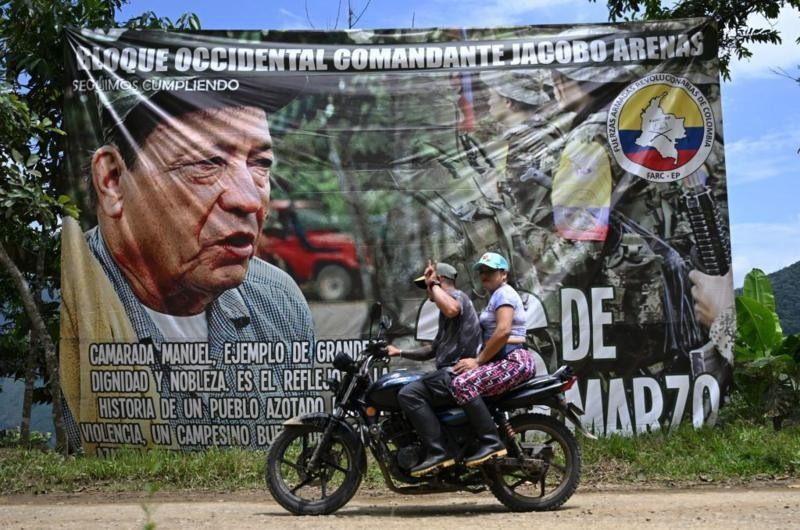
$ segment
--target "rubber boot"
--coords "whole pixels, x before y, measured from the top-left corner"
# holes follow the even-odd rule
[[[500,439],[495,423],[486,405],[481,397],[478,397],[462,406],[471,423],[477,438],[479,446],[477,450],[471,455],[465,458],[465,463],[467,467],[474,467],[480,465],[491,458],[504,456],[508,453],[504,444]]]
[[[428,474],[437,469],[452,466],[455,462],[445,449],[439,420],[436,416],[431,407],[424,405],[411,410],[405,410],[407,416],[414,427],[426,451],[426,460],[414,467],[410,471],[411,476],[418,477]]]

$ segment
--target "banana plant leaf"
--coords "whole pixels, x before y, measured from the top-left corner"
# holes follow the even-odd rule
[[[736,298],[737,322],[738,340],[744,345],[755,353],[755,357],[762,357],[767,356],[779,349],[784,342],[777,315],[767,307],[754,299],[744,295]]]
[[[747,297],[752,298],[774,313],[776,312],[776,304],[770,280],[762,270],[758,269],[753,269],[746,275],[743,288],[742,294]],[[782,333],[779,320],[776,319],[779,332]]]

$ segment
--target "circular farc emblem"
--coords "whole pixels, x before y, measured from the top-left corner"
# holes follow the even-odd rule
[[[708,101],[698,88],[686,79],[668,74],[660,73],[649,75],[627,86],[612,103],[608,116],[607,127],[609,145],[618,163],[625,170],[653,182],[671,182],[687,177],[700,168],[710,153],[715,137],[715,119]]]

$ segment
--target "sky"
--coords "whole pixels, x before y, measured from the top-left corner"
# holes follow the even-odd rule
[[[795,41],[800,35],[800,12],[785,7],[773,24],[781,31],[783,45],[752,45],[753,58],[732,63],[731,80],[722,85],[723,123],[726,152],[734,279],[735,286],[740,286],[745,274],[754,267],[773,272],[800,260],[800,94],[800,85],[779,72],[800,76],[800,46]],[[362,15],[356,28],[437,27],[477,27],[563,23],[607,22],[608,14],[605,2],[592,3],[587,0],[408,0],[401,2],[386,0],[351,0],[354,12]],[[194,0],[190,2],[154,0],[132,0],[117,17],[122,21],[147,11],[174,18],[186,11],[197,13],[204,29],[330,29],[346,27],[345,0],[269,0]],[[770,23],[764,19],[752,18],[752,27],[769,27]],[[337,8],[340,4],[341,8],[337,26]]]

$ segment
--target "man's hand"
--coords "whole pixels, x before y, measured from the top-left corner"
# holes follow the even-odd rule
[[[438,277],[435,268],[435,264],[429,259],[428,262],[423,274],[424,274],[426,283],[429,288],[430,288],[433,282],[438,281]]]
[[[389,356],[398,356],[400,355],[402,350],[393,345],[388,345],[386,348],[387,352]]]
[[[472,358],[465,358],[460,360],[454,365],[453,370],[454,373],[459,375],[463,373],[478,367],[478,363],[476,359]]]
[[[709,329],[717,316],[734,304],[734,295],[732,279],[732,274],[730,270],[725,276],[713,276],[694,270],[689,273],[689,278],[693,285],[691,293],[695,301],[695,310],[698,320]]]

